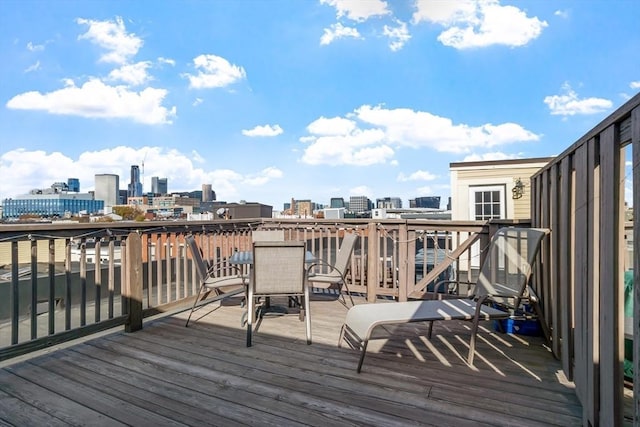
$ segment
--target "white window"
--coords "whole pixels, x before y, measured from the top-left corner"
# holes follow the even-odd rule
[[[475,186],[469,187],[469,193],[470,219],[475,220],[479,220],[502,219],[506,218],[506,210],[505,185],[494,185],[492,186]]]
[[[469,186],[469,195],[470,219],[477,220],[487,221],[491,219],[502,219],[506,218],[506,201],[505,197],[506,185],[492,185],[490,186]],[[471,268],[480,268],[480,242],[476,242],[471,248]]]

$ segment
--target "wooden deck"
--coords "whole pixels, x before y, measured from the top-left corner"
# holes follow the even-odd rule
[[[469,324],[457,321],[436,324],[432,341],[416,335],[417,330],[427,331],[424,325],[405,325],[393,339],[372,342],[361,374],[356,373],[358,353],[350,348],[337,348],[339,330],[347,310],[336,301],[312,301],[313,345],[305,345],[304,325],[296,315],[264,318],[254,336],[254,347],[245,348],[245,332],[240,323],[242,308],[233,304],[226,304],[207,314],[188,328],[184,328],[185,312],[147,322],[142,331],[130,334],[118,331],[4,366],[0,371],[0,425],[137,425],[218,425],[222,426],[245,425],[384,426],[405,425],[516,425],[520,426],[581,425],[582,411],[571,384],[561,384],[560,364],[544,346],[542,339],[495,333],[488,322],[480,333],[475,368],[465,365]]]

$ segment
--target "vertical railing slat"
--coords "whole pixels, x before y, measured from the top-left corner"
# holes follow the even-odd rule
[[[599,413],[600,425],[623,425],[623,375],[622,362],[624,358],[623,338],[624,334],[624,304],[623,282],[624,260],[622,255],[624,248],[623,242],[624,230],[624,182],[621,171],[624,164],[624,153],[619,144],[617,125],[611,125],[602,132],[600,139],[600,212],[601,216],[598,231],[594,237],[600,244],[600,255],[592,261],[600,267],[600,275],[599,279],[600,291],[599,298],[594,294],[594,301],[599,301],[599,328],[593,331],[599,330],[599,348],[603,349],[599,361]]]

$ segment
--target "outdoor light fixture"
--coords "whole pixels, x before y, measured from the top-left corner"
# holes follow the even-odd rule
[[[515,199],[519,199],[523,196],[524,192],[524,185],[519,177],[515,181],[514,189],[513,187],[512,190],[512,198]]]

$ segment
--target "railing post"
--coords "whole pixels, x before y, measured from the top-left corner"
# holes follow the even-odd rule
[[[367,301],[371,303],[375,301],[377,297],[378,279],[379,253],[379,237],[376,223],[369,223],[367,233],[368,238],[367,257]]]
[[[409,287],[409,283],[407,271],[408,267],[408,248],[409,244],[408,240],[408,228],[406,223],[399,225],[398,242],[398,270],[398,301],[407,301],[409,292],[408,287]]]
[[[143,284],[143,277],[142,270],[143,266],[142,259],[142,244],[140,234],[133,232],[128,235],[126,242],[126,255],[124,268],[125,270],[125,280],[123,286],[123,312],[129,316],[125,324],[125,332],[133,332],[142,329],[142,321],[143,317],[142,308]]]

